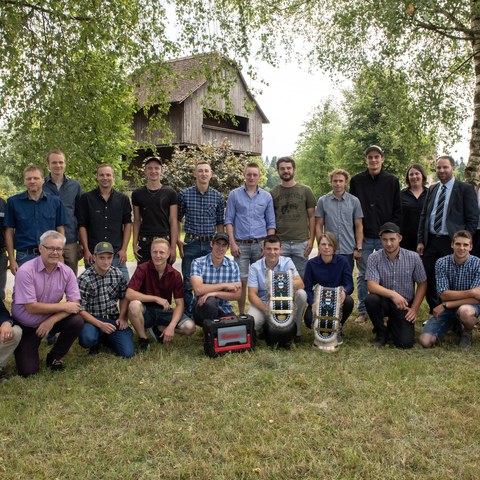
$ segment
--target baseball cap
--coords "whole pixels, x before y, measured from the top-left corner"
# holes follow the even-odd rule
[[[374,150],[378,151],[382,156],[384,156],[384,152],[383,151],[379,146],[375,145],[370,145],[365,151],[365,157],[370,151]]]
[[[143,165],[145,166],[149,163],[153,161],[157,162],[161,167],[163,164],[161,158],[155,156],[151,156],[144,159]]]
[[[212,242],[216,242],[218,240],[225,240],[229,245],[229,236],[227,233],[223,232],[218,232],[216,233],[215,233],[212,239]]]
[[[383,235],[382,234],[387,232],[390,233],[400,233],[400,229],[399,226],[392,222],[386,222],[388,223],[384,223],[380,228],[379,235]]]
[[[110,253],[114,254],[114,252],[112,244],[108,242],[100,242],[95,246],[94,253],[95,255],[103,253]]]

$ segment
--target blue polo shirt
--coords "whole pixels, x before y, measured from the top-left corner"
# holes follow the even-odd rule
[[[5,210],[4,227],[15,228],[14,239],[14,246],[16,250],[23,250],[35,248],[39,245],[40,236],[48,230],[56,230],[58,227],[67,225],[68,221],[65,209],[59,198],[44,191],[38,201],[30,199],[26,191],[8,198]]]

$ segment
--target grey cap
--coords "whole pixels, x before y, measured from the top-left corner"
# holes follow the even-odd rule
[[[370,145],[365,151],[365,156],[367,156],[370,151],[375,150],[379,152],[381,156],[384,156],[384,153],[380,146],[374,145]]]
[[[110,253],[114,254],[114,250],[112,244],[108,242],[100,242],[95,246],[94,253],[95,255],[103,253]]]
[[[227,233],[223,232],[218,232],[216,233],[215,233],[212,239],[212,242],[214,242],[218,240],[225,240],[229,245],[229,236]]]
[[[400,229],[399,226],[392,222],[385,222],[380,228],[379,235],[383,235],[382,234],[387,232],[390,233],[400,233]]]

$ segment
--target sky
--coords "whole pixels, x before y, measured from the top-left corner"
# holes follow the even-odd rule
[[[327,97],[332,95],[341,99],[340,88],[338,84],[330,80],[328,76],[321,73],[308,73],[305,68],[301,68],[293,62],[277,68],[263,65],[258,66],[260,76],[268,85],[250,83],[250,87],[263,90],[261,94],[255,92],[255,98],[268,119],[271,123],[263,125],[263,160],[268,156],[269,160],[274,156],[278,157],[293,154],[300,134],[303,130],[303,125],[311,116],[315,108]],[[472,121],[468,118],[462,131],[464,139],[446,152],[452,155],[459,161],[461,156],[467,163],[469,150],[468,137],[468,129]]]

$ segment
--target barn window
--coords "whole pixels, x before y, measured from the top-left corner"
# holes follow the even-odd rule
[[[248,118],[236,115],[230,115],[213,110],[209,109],[205,109],[203,116],[203,125],[205,126],[235,131],[240,132],[248,132]]]

